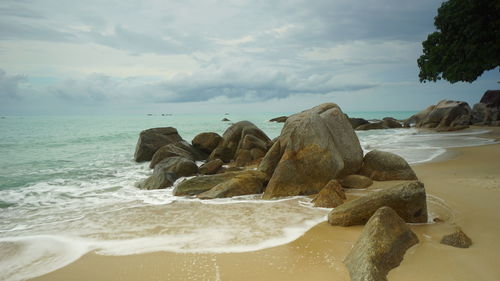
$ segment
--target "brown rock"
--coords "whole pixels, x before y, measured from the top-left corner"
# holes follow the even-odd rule
[[[382,122],[386,127],[391,128],[402,128],[402,124],[400,122],[395,119],[391,117],[385,117]]]
[[[151,160],[155,152],[163,146],[168,144],[177,142],[182,140],[176,129],[172,127],[163,127],[161,128],[152,128],[141,132],[137,143],[134,158],[136,162],[142,162]]]
[[[459,248],[468,248],[472,245],[472,241],[461,229],[457,229],[454,233],[447,235],[445,235],[439,243]]]
[[[373,183],[372,179],[368,177],[361,175],[350,175],[345,177],[340,181],[340,182],[343,187],[348,188],[366,188],[372,185]]]
[[[235,176],[228,180],[218,184],[209,190],[197,195],[198,198],[203,199],[207,199],[222,198],[238,196],[245,195],[262,193],[267,176],[264,173],[256,171],[244,171],[239,173]]]
[[[369,124],[369,121],[366,120],[362,118],[348,118],[349,122],[350,122],[353,129],[355,129],[360,126],[362,125]]]
[[[269,122],[273,122],[282,123],[286,122],[286,121],[288,117],[286,116],[279,116],[281,117],[277,117],[269,120]]]
[[[199,173],[203,175],[207,175],[216,174],[219,169],[223,166],[223,161],[219,159],[215,159],[204,164],[199,167]]]
[[[363,164],[359,172],[359,174],[369,177],[374,180],[380,181],[397,180],[417,180],[417,177],[415,173],[406,161],[401,157],[393,153],[376,150],[373,150],[366,154],[363,160]]]
[[[468,104],[462,101],[443,100],[434,106],[430,107],[423,111],[418,113],[407,120],[408,123],[410,120],[415,121],[415,126],[419,128],[435,128],[441,131],[454,130],[449,127],[456,127],[455,130],[465,128],[470,124],[471,118],[471,110]]]
[[[328,216],[328,220],[330,224],[335,225],[347,226],[364,224],[380,207],[386,206],[390,207],[398,213],[406,222],[415,223],[423,223],[427,222],[427,217],[426,195],[423,183],[419,182],[408,182],[383,190],[371,193],[367,195],[345,203],[331,211]]]
[[[170,157],[177,157],[177,156],[185,158],[193,161],[195,160],[191,152],[188,151],[184,149],[182,144],[179,142],[175,143],[174,143],[166,145],[157,150],[153,156],[150,163],[150,168],[154,168],[156,164],[157,164],[163,160]]]
[[[165,159],[156,165],[152,176],[145,180],[143,183],[139,184],[139,188],[151,190],[152,189],[163,189],[169,187],[180,177],[186,177],[194,175],[198,172],[198,168],[196,164],[191,160],[181,157],[172,157]]]
[[[192,145],[193,147],[198,149],[203,152],[210,154],[219,144],[222,140],[222,138],[219,134],[211,132],[205,132],[197,135],[192,141]]]
[[[220,121],[227,122],[231,121],[227,118],[224,118]]]
[[[259,170],[263,171],[271,178],[263,196],[265,199],[284,196],[306,195],[318,193],[325,185],[329,181],[334,178],[353,173],[360,168],[362,160],[362,151],[358,139],[349,122],[338,106],[332,103],[326,103],[300,113],[290,116],[285,123],[279,138],[266,155],[259,166]]]
[[[385,123],[381,121],[379,122],[373,123],[369,123],[356,127],[356,130],[369,130],[382,129],[386,129],[390,128],[388,127],[384,124]]]
[[[327,184],[319,193],[313,200],[315,207],[330,208],[334,208],[342,204],[346,198],[345,194],[341,186],[337,180],[330,180]]]
[[[409,228],[393,209],[386,207],[380,207],[374,214],[367,223],[357,241],[344,261],[349,271],[350,275],[352,281],[387,281],[387,275],[390,270],[398,266],[403,259],[405,252],[411,247],[419,242],[417,237]]]

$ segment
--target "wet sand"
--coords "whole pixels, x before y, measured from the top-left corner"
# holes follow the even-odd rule
[[[421,164],[413,167],[419,178],[425,184],[428,195],[428,207],[432,218],[438,217],[442,222],[410,226],[418,235],[420,242],[408,251],[401,265],[389,273],[389,280],[437,280],[441,281],[480,280],[499,280],[500,270],[498,263],[500,259],[500,179],[500,143],[492,145],[452,149],[447,156],[452,159],[440,159],[436,162]],[[228,280],[232,281],[261,280],[349,280],[348,272],[342,262],[359,235],[362,227],[333,227],[324,222],[317,225],[295,241],[284,245],[258,251],[243,253],[199,254],[184,254],[163,252],[126,256],[103,256],[92,253],[86,255],[72,264],[32,280],[125,280]],[[472,238],[474,244],[468,249],[459,249],[439,244],[440,237],[453,231],[456,226],[460,226],[464,232]],[[392,186],[399,182],[377,182],[366,191],[349,190],[347,194],[350,199],[355,198],[358,194]],[[487,128],[494,131],[487,136],[500,140],[500,128]]]

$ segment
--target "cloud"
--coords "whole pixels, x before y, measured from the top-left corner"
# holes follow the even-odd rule
[[[9,75],[2,69],[0,69],[0,96],[4,101],[9,100],[21,100],[23,91],[21,87],[23,83],[27,82],[26,76],[20,75]]]

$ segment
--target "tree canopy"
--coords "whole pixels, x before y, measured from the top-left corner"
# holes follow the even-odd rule
[[[434,24],[437,30],[429,35],[423,43],[423,53],[417,61],[420,70],[419,77],[421,82],[434,81],[444,79],[452,83],[460,81],[473,82],[485,71],[493,69],[500,65],[500,0],[450,0],[443,3],[438,10],[438,14],[435,18]]]

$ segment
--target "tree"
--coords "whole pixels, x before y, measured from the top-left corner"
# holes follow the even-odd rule
[[[429,35],[423,43],[423,53],[417,61],[420,71],[419,76],[420,82],[433,81],[444,79],[452,83],[460,81],[473,82],[485,71],[493,69],[500,65],[500,0],[450,0],[443,3],[438,10],[438,14],[435,18],[434,24],[437,30]]]

